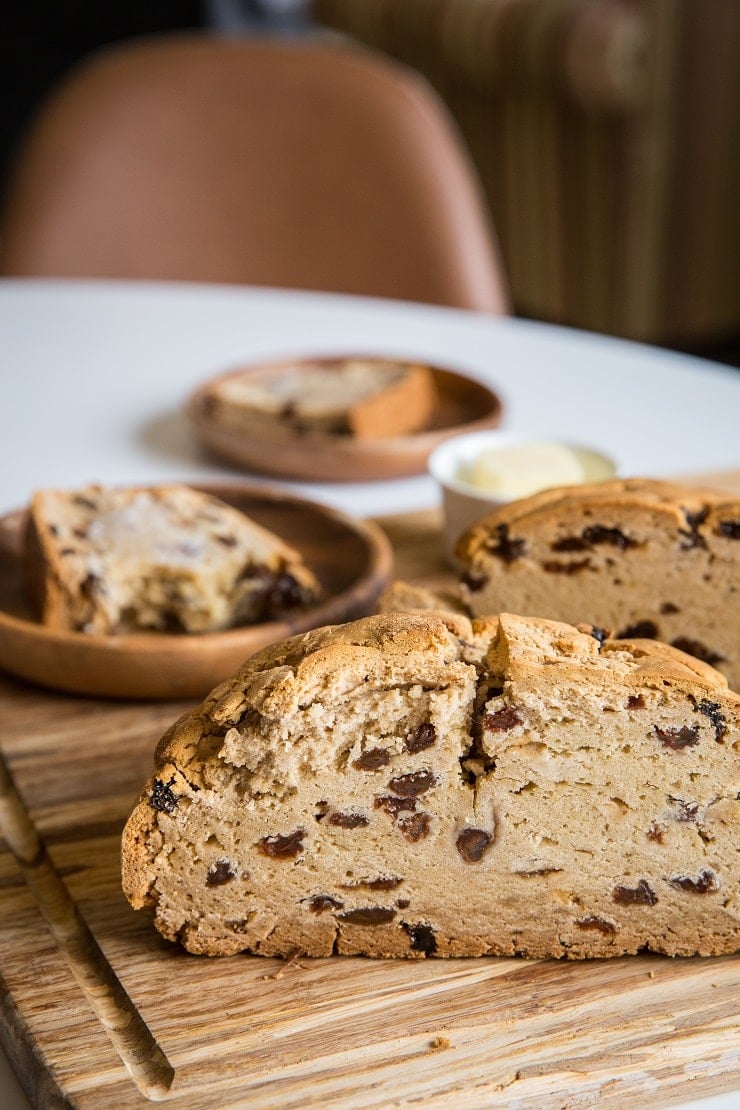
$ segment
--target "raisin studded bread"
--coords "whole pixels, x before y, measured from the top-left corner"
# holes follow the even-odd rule
[[[281,364],[229,374],[215,380],[205,392],[202,402],[210,420],[234,431],[283,433],[287,435],[351,436],[360,439],[383,438],[417,431],[428,426],[436,406],[436,390],[430,369],[425,366],[379,359],[339,358]]]
[[[732,688],[740,691],[740,500],[727,494],[704,491],[653,480],[631,479],[547,491],[501,507],[477,522],[460,538],[456,553],[463,567],[461,593],[472,615],[511,611],[575,623],[587,621],[623,637],[637,636],[661,639],[717,667],[726,675]]]
[[[658,642],[611,642],[564,624],[508,615],[474,623],[453,614],[393,613],[311,632],[259,652],[232,678],[171,728],[158,745],[155,773],[128,821],[123,838],[123,889],[134,907],[153,906],[156,928],[194,953],[229,954],[243,950],[266,955],[469,956],[487,954],[569,957],[613,956],[645,949],[675,955],[730,953],[740,945],[737,844],[740,700],[708,666]]]
[[[149,489],[115,489],[91,486],[75,491],[43,490],[33,496],[29,514],[26,546],[29,583],[42,622],[52,628],[96,634],[116,634],[148,629],[172,632],[201,633],[268,619],[290,608],[308,605],[319,593],[319,584],[298,553],[241,513],[213,496],[183,486],[162,486]]]

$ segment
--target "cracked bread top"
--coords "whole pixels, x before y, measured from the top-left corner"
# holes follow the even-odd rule
[[[393,613],[306,634],[262,651],[168,731],[157,749],[156,769],[126,827],[123,845],[123,887],[133,906],[153,905],[159,931],[197,953],[222,954],[245,950],[263,954],[473,955],[487,953],[569,956],[615,955],[645,947],[678,955],[736,950],[740,917],[735,842],[740,701],[712,669],[668,647],[648,641],[609,642],[596,630],[507,614],[481,621],[433,613]]]

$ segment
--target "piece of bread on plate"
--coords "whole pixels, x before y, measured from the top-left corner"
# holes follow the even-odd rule
[[[210,421],[230,430],[296,436],[347,436],[359,439],[385,438],[413,433],[427,427],[437,406],[437,392],[431,371],[427,366],[390,360],[357,357],[308,360],[230,373],[215,380],[203,393],[201,404]]]
[[[737,840],[740,701],[712,668],[661,643],[607,641],[596,631],[512,614],[475,622],[458,615],[429,612],[385,614],[304,634],[258,652],[235,676],[172,726],[157,748],[155,770],[124,829],[122,863],[123,889],[134,908],[152,907],[158,931],[195,953],[214,955],[244,951],[271,956],[353,954],[384,957],[508,955],[585,958],[649,951],[684,956],[735,952],[740,942]]]
[[[210,494],[178,485],[122,489],[93,485],[73,491],[48,489],[37,492],[30,503],[26,540],[26,560],[30,590],[41,622],[53,629],[107,635],[149,630],[169,632],[204,633],[275,618],[285,611],[310,604],[320,593],[319,583],[298,552],[242,513]]]
[[[410,583],[404,580],[395,580],[386,587],[378,600],[378,613],[397,612],[412,612],[420,610],[441,611],[469,615],[468,607],[462,599],[459,589],[454,586],[450,589],[425,587],[416,583]]]
[[[455,552],[463,568],[460,591],[470,613],[476,615],[506,610],[576,623],[587,621],[623,637],[637,636],[660,639],[711,664],[726,675],[732,688],[740,691],[740,499],[729,494],[649,479],[622,479],[602,483],[549,490],[498,508],[473,525],[460,539]]]

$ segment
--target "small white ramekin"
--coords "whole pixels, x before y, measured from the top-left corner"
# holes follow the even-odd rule
[[[444,517],[445,545],[448,556],[454,561],[453,554],[457,540],[466,528],[494,508],[511,500],[473,486],[461,476],[461,472],[474,461],[479,454],[510,446],[544,442],[563,442],[552,437],[528,436],[518,433],[495,430],[485,430],[458,436],[443,443],[431,453],[428,464],[429,472],[441,489]],[[571,443],[562,443],[579,457],[584,467],[584,483],[606,480],[617,475],[617,466],[614,459],[593,448]],[[545,489],[549,484],[545,479],[541,488]]]

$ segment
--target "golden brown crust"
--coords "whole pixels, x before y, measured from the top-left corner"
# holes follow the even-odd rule
[[[47,530],[39,527],[38,494],[33,497],[26,521],[24,547],[24,558],[26,585],[30,600],[42,623],[58,627],[60,622],[54,613],[59,606],[59,578],[58,560],[48,541]]]

